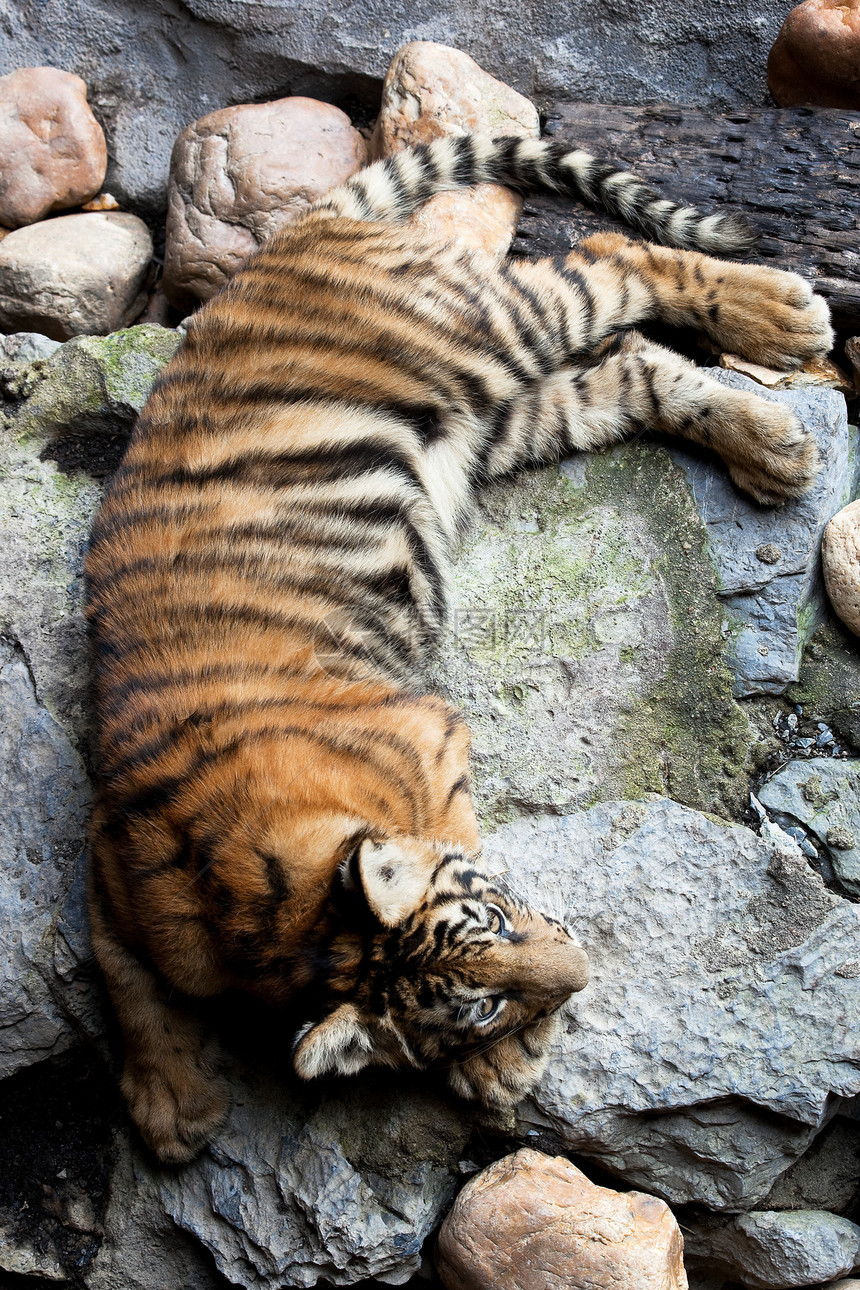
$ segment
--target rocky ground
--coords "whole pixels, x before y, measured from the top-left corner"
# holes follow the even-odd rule
[[[473,730],[475,788],[489,855],[503,858],[523,890],[570,921],[593,960],[593,982],[577,1000],[553,1061],[535,1094],[509,1118],[468,1109],[430,1081],[378,1073],[309,1089],[288,1074],[289,1021],[227,1002],[218,1013],[235,1101],[228,1123],[200,1158],[182,1170],[159,1168],[134,1139],[115,1085],[119,1048],[89,948],[84,893],[85,834],[90,785],[86,650],[81,613],[81,557],[99,496],[153,380],[181,341],[181,331],[149,321],[117,329],[152,290],[152,267],[135,223],[127,272],[94,336],[100,293],[86,288],[86,318],[52,295],[41,316],[73,320],[0,337],[0,778],[5,804],[0,881],[0,1290],[61,1285],[98,1290],[396,1284],[433,1278],[435,1232],[468,1178],[520,1148],[511,1177],[550,1155],[566,1156],[604,1190],[596,1201],[574,1167],[555,1163],[559,1213],[578,1205],[606,1225],[610,1195],[647,1230],[667,1227],[674,1270],[655,1285],[684,1286],[674,1215],[684,1236],[686,1272],[693,1290],[819,1286],[850,1273],[860,1257],[860,646],[829,609],[818,552],[824,525],[860,488],[856,399],[818,385],[765,393],[792,406],[819,442],[824,466],[811,494],[779,510],[763,510],[738,495],[717,462],[646,435],[607,453],[573,458],[487,489],[456,561],[454,616],[427,682],[462,706]],[[188,133],[172,192],[183,229],[202,230],[187,167],[223,146],[224,176],[243,136],[215,111]],[[540,128],[534,107],[485,85],[463,111],[504,114],[524,134]],[[399,126],[385,137],[321,112],[354,167],[371,147],[399,147]],[[453,1212],[441,1265],[450,1285],[465,1284],[450,1254],[480,1222],[468,1189]],[[205,296],[235,249],[221,230],[212,274],[179,279],[161,322],[178,323],[183,292]],[[488,237],[510,237],[517,211],[487,196],[478,221]],[[209,222],[263,237],[271,211],[258,206],[238,225],[227,200]],[[103,209],[23,223],[0,244],[63,220],[120,218]],[[331,44],[357,84],[366,85],[366,55],[345,59],[346,19]],[[205,12],[200,49],[225,38],[226,18]],[[446,117],[437,82],[423,89],[424,121]],[[394,120],[403,78],[384,90]],[[713,57],[732,66],[729,35]],[[750,378],[725,370],[718,379],[737,386]],[[679,51],[702,47],[692,27]],[[191,10],[175,18],[180,45]],[[149,214],[142,179],[136,215]],[[64,40],[81,18],[72,5]],[[121,23],[150,21],[129,9]]]

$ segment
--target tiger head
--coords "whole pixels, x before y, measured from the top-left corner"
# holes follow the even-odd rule
[[[561,1006],[588,982],[588,957],[560,922],[533,910],[458,848],[401,836],[393,838],[364,838],[341,864],[336,884],[345,930],[334,941],[323,1019],[303,1025],[294,1044],[294,1065],[300,1076],[308,1079],[327,1074],[352,1074],[371,1064],[442,1069],[457,1094],[500,1108],[514,1105],[536,1084],[547,1061]]]

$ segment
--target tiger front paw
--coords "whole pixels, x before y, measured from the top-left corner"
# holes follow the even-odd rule
[[[122,1088],[132,1116],[145,1142],[165,1164],[185,1164],[198,1154],[225,1120],[229,1107],[229,1096],[226,1081],[214,1072],[213,1063],[205,1060],[199,1064],[177,1063],[171,1066],[152,1066],[140,1063],[127,1062],[122,1079]]]
[[[724,453],[727,467],[735,484],[763,505],[774,506],[801,495],[811,487],[820,470],[821,462],[817,443],[795,414],[783,404],[769,402],[751,395],[746,397],[746,407],[739,409],[731,451]]]
[[[809,284],[797,275],[760,266],[724,265],[720,277],[704,303],[707,314],[706,329],[714,341],[725,351],[740,354],[748,360],[779,370],[792,370],[807,361],[826,357],[835,342],[827,303],[813,292]]]

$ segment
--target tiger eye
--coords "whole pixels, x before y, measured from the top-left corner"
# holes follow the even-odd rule
[[[501,934],[505,929],[506,925],[504,917],[501,911],[495,906],[488,906],[487,911],[487,925],[489,930],[495,934]]]

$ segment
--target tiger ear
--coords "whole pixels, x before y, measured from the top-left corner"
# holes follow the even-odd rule
[[[300,1077],[309,1080],[328,1074],[353,1075],[373,1062],[373,1043],[368,1030],[364,1027],[354,1006],[347,1003],[340,1006],[331,1014],[318,1023],[310,1023],[299,1032],[293,1051],[294,1068]]]
[[[363,841],[353,857],[352,867],[370,909],[383,925],[390,927],[395,926],[416,910],[426,894],[435,862],[435,856],[411,843],[409,839],[389,839],[378,841],[368,838]]]

